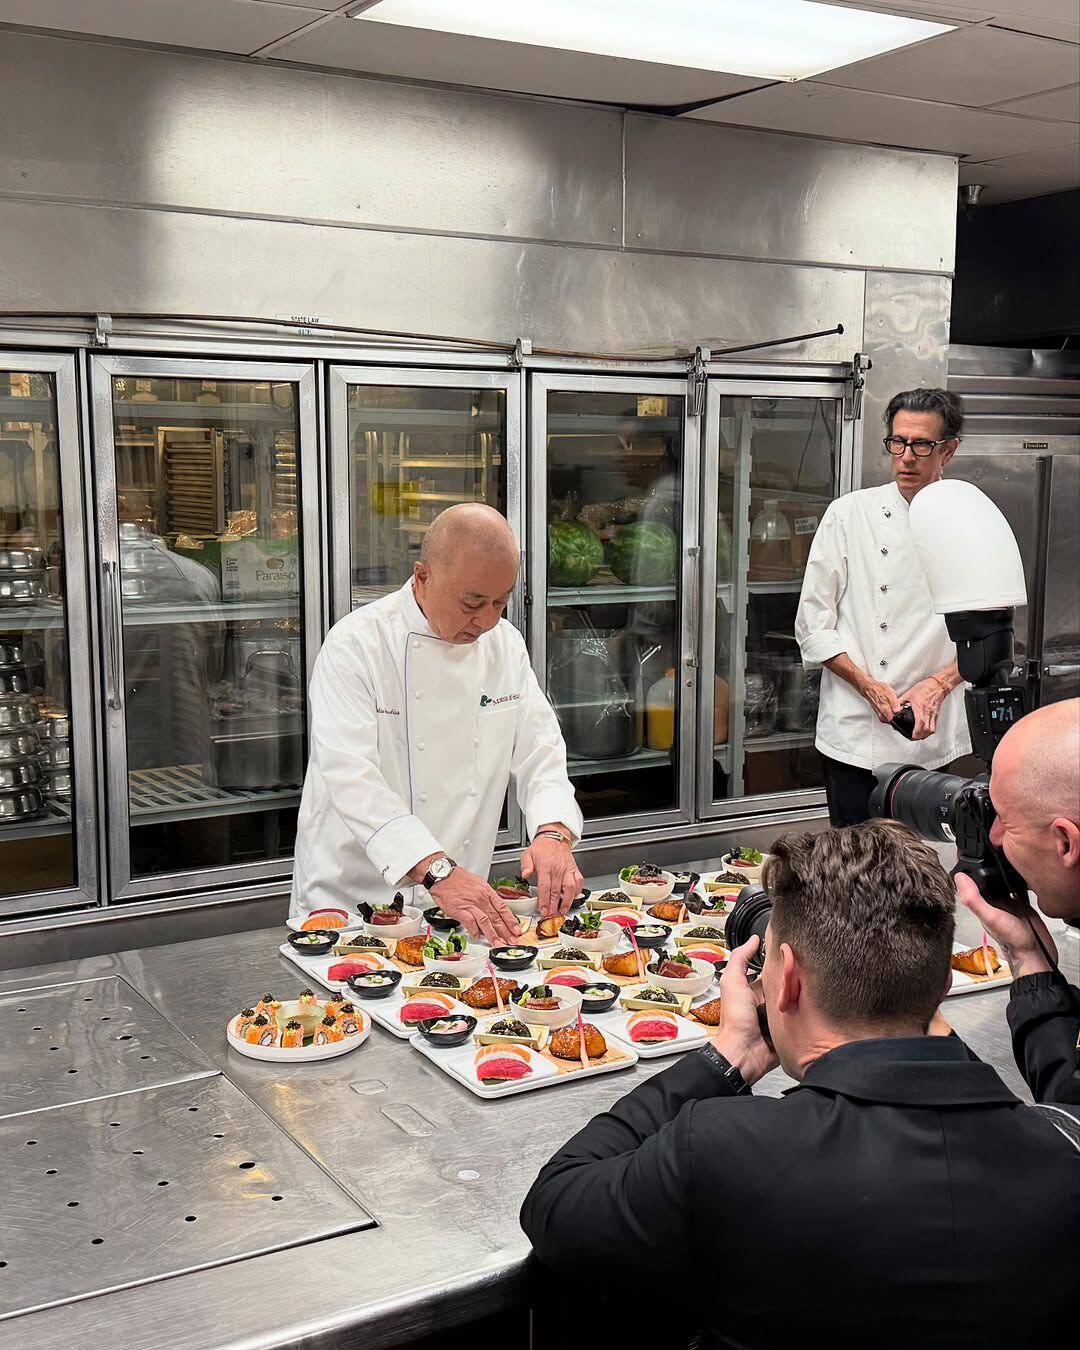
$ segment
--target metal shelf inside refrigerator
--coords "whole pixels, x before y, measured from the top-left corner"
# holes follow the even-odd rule
[[[69,835],[72,831],[70,803],[51,800],[47,803],[47,813],[37,818],[10,821],[0,824],[0,843],[58,835]]]
[[[744,749],[746,753],[755,753],[813,746],[815,739],[814,732],[781,732],[766,736],[744,739]]]
[[[123,603],[123,620],[125,628],[175,624],[211,623],[250,620],[272,620],[300,618],[300,603],[298,598],[291,600],[207,603],[151,603],[129,600]]]
[[[351,604],[353,609],[359,608],[394,592],[400,588],[395,585],[354,585],[351,590]]]
[[[409,468],[443,470],[471,470],[482,471],[486,463],[478,453],[437,455],[421,458],[410,456],[399,461],[399,466],[403,469]],[[502,462],[501,455],[496,454],[486,461],[487,466],[498,467]]]
[[[262,790],[222,789],[205,782],[200,765],[179,765],[129,771],[129,800],[133,823],[174,821],[188,818],[240,814],[280,808],[299,803],[300,790],[291,788]]]
[[[801,593],[803,581],[801,577],[797,579],[768,581],[748,581],[747,588],[750,594],[797,594]]]
[[[547,602],[548,608],[604,604],[625,604],[674,601],[676,597],[676,588],[674,584],[665,586],[643,587],[616,584],[612,585],[593,585],[577,588],[549,588]]]
[[[548,413],[547,428],[549,436],[558,437],[585,433],[612,436],[635,437],[658,433],[669,433],[682,434],[682,417],[614,417],[603,414]],[[610,448],[603,453],[610,456]]]
[[[568,774],[571,779],[605,773],[621,773],[626,771],[652,768],[663,765],[671,765],[673,753],[669,750],[658,750],[642,748],[631,755],[605,759],[585,760],[568,760],[567,765]]]
[[[293,416],[292,404],[281,407],[265,402],[239,402],[232,400],[204,403],[189,401],[136,401],[124,399],[114,399],[114,415],[119,428],[127,421],[142,421],[149,420],[168,424],[176,421],[216,423],[224,419],[239,427],[261,422],[282,423]]]
[[[0,423],[53,423],[56,413],[55,406],[51,399],[30,398],[15,396],[2,396],[0,400]]]
[[[407,409],[364,407],[351,409],[351,430],[354,437],[368,431],[424,428],[438,431],[440,435],[469,435],[484,431],[502,432],[504,426],[501,413],[479,413],[474,415],[469,412],[445,409]]]

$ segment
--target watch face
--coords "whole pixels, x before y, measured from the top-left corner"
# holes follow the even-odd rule
[[[444,858],[433,861],[430,868],[430,874],[435,878],[440,880],[446,878],[453,869],[453,865],[448,859]]]

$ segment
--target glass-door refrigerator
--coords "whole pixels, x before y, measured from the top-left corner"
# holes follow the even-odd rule
[[[851,440],[853,423],[843,421],[843,385],[800,383],[742,385],[711,379],[707,398],[702,467],[703,558],[702,675],[698,732],[698,807],[701,817],[746,813],[747,809],[818,804],[823,784],[821,761],[814,744],[821,670],[804,668],[794,634],[794,625],[809,549],[826,508],[844,486],[840,465],[851,465],[851,453],[842,454],[844,436]]]
[[[100,356],[92,360],[96,487],[100,544],[111,890],[120,899],[261,880],[289,873],[306,755],[306,689],[321,630],[319,513],[314,370],[310,365]]]
[[[481,502],[504,514],[521,541],[523,527],[519,469],[522,459],[522,375],[510,371],[440,370],[421,367],[334,366],[329,373],[331,460],[332,620],[339,620],[350,612],[400,588],[410,579],[429,525],[440,512],[459,503]],[[511,789],[504,805],[497,846],[510,848],[521,841],[522,819]],[[524,582],[521,577],[505,618],[522,627]]]
[[[698,419],[689,413],[686,380],[535,374],[530,385],[530,642],[535,668],[561,723],[570,769],[589,834],[688,821],[692,804],[692,745],[686,738],[694,724],[698,611],[697,462]]]
[[[0,917],[98,903],[96,826],[97,812],[85,542],[74,357],[0,350]]]

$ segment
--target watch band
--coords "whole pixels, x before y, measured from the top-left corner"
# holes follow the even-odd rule
[[[731,1064],[729,1060],[717,1050],[712,1043],[708,1043],[699,1049],[697,1053],[708,1061],[721,1077],[731,1090],[732,1095],[745,1095],[751,1093],[751,1086],[746,1081],[738,1068]]]

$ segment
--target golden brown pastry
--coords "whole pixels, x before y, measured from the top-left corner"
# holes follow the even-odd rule
[[[475,982],[458,996],[462,1002],[475,1009],[485,1010],[497,1007],[497,1001],[494,981],[489,977],[483,977]],[[499,979],[498,988],[504,1004],[513,996],[520,992],[523,986],[514,981]]]
[[[673,923],[678,922],[685,907],[682,902],[669,899],[658,903],[650,907],[647,912],[652,917],[666,923]]]
[[[576,1025],[569,1025],[553,1032],[548,1047],[555,1057],[566,1060],[580,1060],[580,1035]],[[584,1023],[585,1043],[586,1054],[589,1059],[600,1059],[607,1051],[606,1041],[599,1030],[591,1023]]]
[[[418,967],[423,965],[423,950],[426,939],[425,935],[419,934],[414,936],[398,939],[394,951],[394,957],[409,966]]]
[[[964,973],[980,976],[991,975],[1000,969],[1001,964],[998,954],[993,946],[987,946],[984,952],[982,945],[958,953],[954,953],[951,959],[951,968]],[[989,956],[991,970],[987,971],[985,955]]]
[[[556,914],[538,921],[536,929],[538,937],[545,939],[555,938],[559,935],[566,917],[561,914]]]
[[[691,1008],[690,1016],[706,1026],[715,1027],[721,1024],[722,1000],[719,996],[697,1007]]]
[[[622,976],[639,976],[645,967],[648,957],[644,954],[640,954],[632,949],[627,951],[614,953],[604,957],[602,962],[603,968],[607,973]]]

